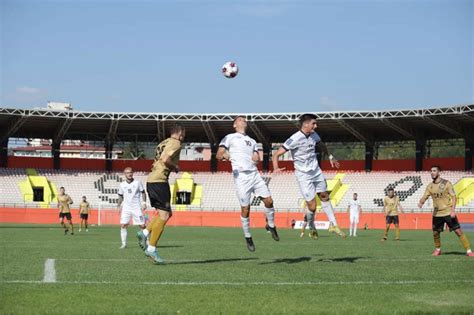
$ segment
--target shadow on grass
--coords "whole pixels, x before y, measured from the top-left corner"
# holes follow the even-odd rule
[[[319,262],[324,262],[328,263],[335,262],[354,263],[358,260],[361,259],[366,259],[370,257],[342,257],[340,258],[323,258],[316,260]]]
[[[281,263],[284,264],[293,264],[310,261],[313,259],[310,257],[304,256],[306,257],[288,258],[275,259],[272,261],[268,262],[264,262],[260,263],[260,265],[275,264]]]
[[[157,246],[157,248],[181,248],[185,246],[183,245],[165,245],[161,246]]]
[[[464,252],[442,252],[442,255],[455,255],[464,256],[467,254]]]
[[[217,263],[234,262],[243,261],[258,260],[258,258],[221,258],[223,259],[219,259],[199,260],[179,261],[174,262],[170,261],[171,262],[166,262],[166,265],[178,265],[199,264],[208,264]]]

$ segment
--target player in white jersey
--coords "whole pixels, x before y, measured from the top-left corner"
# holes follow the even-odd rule
[[[353,199],[349,200],[347,211],[349,212],[350,218],[350,229],[349,236],[357,237],[357,226],[359,222],[359,218],[361,210],[361,206],[359,201],[358,199],[358,195],[359,194],[355,193],[353,195]]]
[[[118,191],[119,198],[118,199],[118,208],[120,212],[121,236],[121,240],[122,244],[120,248],[123,249],[127,247],[127,229],[131,219],[133,221],[133,225],[138,225],[141,229],[145,229],[145,221],[143,213],[146,208],[146,194],[142,184],[140,181],[133,178],[133,170],[130,166],[124,169],[125,181],[120,183]]]
[[[272,236],[275,241],[279,241],[279,238],[274,221],[274,212],[273,201],[269,190],[266,184],[260,175],[256,166],[259,161],[257,142],[246,134],[247,124],[246,118],[242,116],[238,116],[234,121],[233,126],[236,132],[228,135],[221,140],[216,157],[219,160],[228,160],[231,162],[234,181],[237,189],[237,194],[241,207],[241,221],[248,250],[252,252],[256,250],[249,229],[249,225],[250,205],[252,193],[256,196],[262,198],[265,208],[265,212],[267,220],[267,224],[266,228],[270,231]]]
[[[328,152],[326,145],[322,142],[320,136],[314,131],[317,127],[315,114],[303,114],[300,118],[300,130],[293,134],[272,156],[274,173],[284,170],[284,168],[279,168],[278,163],[278,158],[289,150],[293,158],[296,178],[302,195],[307,203],[309,212],[307,220],[312,233],[316,235],[316,230],[314,224],[315,215],[317,203],[315,198],[317,194],[321,201],[321,205],[330,222],[334,227],[334,232],[343,238],[347,236],[337,225],[337,223],[327,190],[327,186],[326,181],[317,160],[316,149],[317,146],[320,152],[328,155],[332,167],[339,168],[339,164],[335,158]]]

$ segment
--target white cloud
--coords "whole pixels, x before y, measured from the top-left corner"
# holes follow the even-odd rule
[[[31,87],[25,86],[21,87],[17,87],[15,91],[16,91],[17,94],[32,95],[34,95],[41,94],[42,90],[38,88]]]
[[[28,103],[36,103],[40,102],[42,103],[46,103],[48,94],[47,90],[35,87],[25,85],[21,86],[15,88],[13,92],[7,94],[5,98],[8,103],[12,102],[21,104]]]

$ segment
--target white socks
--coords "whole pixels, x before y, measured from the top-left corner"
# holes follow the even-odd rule
[[[271,228],[275,227],[274,220],[275,209],[273,208],[265,208],[265,212],[268,224]]]
[[[332,205],[330,201],[321,201],[321,206],[323,210],[326,214],[330,222],[335,226],[337,226],[337,222],[335,217]]]
[[[350,236],[356,236],[357,230],[357,223],[353,222],[350,222]]]
[[[122,245],[126,245],[127,235],[127,228],[121,228],[120,232],[121,236],[121,239]]]
[[[244,235],[246,238],[251,237],[251,235],[249,229],[249,217],[246,218],[242,217],[241,216],[241,220],[243,231],[244,231]]]
[[[308,224],[310,229],[313,230],[315,229],[314,221],[315,219],[315,212],[309,211],[307,211],[305,215],[307,220],[307,224]]]
[[[152,252],[156,250],[156,247],[154,246],[148,245],[147,250],[148,252]]]
[[[142,230],[143,233],[145,237],[149,237],[148,236],[150,232],[149,232],[146,228]]]

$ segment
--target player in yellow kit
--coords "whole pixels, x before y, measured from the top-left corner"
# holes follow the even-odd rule
[[[386,226],[385,230],[384,235],[381,241],[386,241],[387,239],[390,226],[393,223],[395,227],[395,231],[396,237],[394,238],[398,241],[400,240],[399,217],[399,212],[404,213],[400,203],[399,197],[395,195],[394,189],[390,187],[387,191],[389,195],[384,198],[384,210],[386,217]]]
[[[431,169],[431,177],[433,182],[428,185],[424,194],[420,200],[418,206],[422,208],[427,199],[431,197],[433,201],[433,207],[434,207],[432,224],[433,228],[433,236],[435,245],[435,249],[432,254],[434,256],[439,256],[441,253],[441,245],[440,234],[444,229],[444,224],[448,225],[450,231],[454,231],[459,238],[466,251],[467,256],[474,257],[474,254],[470,247],[469,241],[466,236],[462,231],[455,212],[456,202],[456,195],[451,182],[440,177],[441,168],[438,166],[433,166]]]
[[[178,164],[180,156],[182,142],[185,136],[185,130],[183,126],[179,125],[175,125],[171,131],[171,136],[163,141],[157,146],[155,159],[150,173],[147,180],[147,190],[151,206],[157,210],[157,214],[147,226],[144,230],[137,232],[140,247],[145,248],[145,255],[156,264],[161,264],[165,261],[157,254],[156,246],[163,232],[165,225],[172,215],[172,210],[170,205],[171,195],[169,183],[169,176],[171,171],[179,172]],[[148,238],[148,246],[145,245]]]
[[[66,236],[69,230],[65,223],[64,222],[64,218],[66,218],[67,219],[71,229],[71,235],[74,235],[74,229],[72,221],[72,218],[70,210],[70,206],[73,202],[70,196],[65,193],[65,189],[64,187],[60,187],[60,189],[59,193],[57,197],[58,201],[59,214],[60,222],[61,225],[64,229],[64,233]]]
[[[84,196],[83,195],[82,200],[79,206],[80,210],[80,216],[81,220],[79,232],[81,232],[83,227],[85,227],[86,232],[88,232],[88,216],[90,208],[90,205],[88,201],[87,200],[86,196]]]

